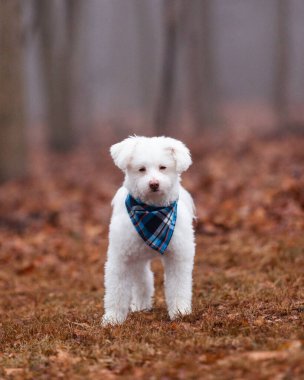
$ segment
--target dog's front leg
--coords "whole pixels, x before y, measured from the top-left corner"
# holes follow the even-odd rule
[[[152,307],[152,298],[154,293],[153,274],[150,268],[150,262],[143,261],[133,265],[133,281],[134,281],[132,289],[132,293],[131,310],[134,311],[150,310]]]
[[[180,316],[186,315],[191,313],[192,291],[192,280],[193,258],[182,259],[179,257],[175,258],[173,252],[172,256],[164,256],[165,276],[165,293],[169,316],[172,320]]]
[[[105,289],[104,304],[105,312],[102,321],[102,325],[115,324],[119,324],[124,322],[127,316],[130,307],[132,286],[132,280],[130,276],[131,271],[126,262],[116,259],[112,259],[109,257],[105,266]]]

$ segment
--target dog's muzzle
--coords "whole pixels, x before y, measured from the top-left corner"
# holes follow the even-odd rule
[[[156,180],[152,180],[149,182],[149,186],[150,188],[153,192],[157,192],[159,189],[159,182]]]

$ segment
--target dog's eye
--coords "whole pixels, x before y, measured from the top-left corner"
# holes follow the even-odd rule
[[[146,168],[144,167],[142,167],[138,170],[141,172],[145,172],[146,170]]]
[[[158,168],[161,170],[165,170],[166,168],[167,167],[162,165]]]

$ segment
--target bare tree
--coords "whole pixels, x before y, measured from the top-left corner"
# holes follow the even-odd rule
[[[142,109],[148,116],[147,120],[151,121],[151,115],[152,109],[151,105],[154,95],[156,56],[153,25],[153,21],[147,0],[135,0],[134,4],[137,17],[136,16],[138,41],[139,59],[140,92],[140,104]]]
[[[278,125],[279,129],[283,129],[286,125],[288,121],[288,88],[289,66],[289,48],[288,50],[289,42],[288,28],[289,22],[289,7],[288,0],[277,0],[275,26],[276,38],[275,49],[276,47],[275,64],[274,93],[274,107],[277,115]]]
[[[25,130],[23,94],[22,53],[21,19],[20,0],[0,0],[0,94],[0,180],[19,177],[24,175],[26,170],[25,164],[26,151]]]
[[[217,100],[216,81],[212,15],[212,4],[211,0],[180,0],[178,1],[170,0],[163,2],[164,8],[164,49],[160,88],[155,117],[155,125],[156,131],[159,135],[168,129],[172,107],[176,81],[176,71],[178,50],[181,46],[185,47],[187,62],[189,101],[190,111],[198,131],[203,126],[210,126],[217,122]]]
[[[175,82],[177,61],[178,39],[178,28],[180,13],[180,2],[175,0],[165,0],[163,3],[163,14],[164,36],[163,61],[161,69],[159,90],[156,107],[155,116],[155,131],[159,136],[168,130],[169,120],[171,115],[174,91],[175,89]]]
[[[214,37],[214,29],[212,17],[213,16],[212,7],[212,0],[203,0],[200,2],[201,8],[202,24],[202,49],[201,53],[203,60],[202,64],[203,72],[203,96],[202,101],[205,123],[211,124],[217,122],[217,94],[216,83],[215,60],[215,55],[214,48],[215,44]]]
[[[185,12],[187,12],[186,23],[184,30],[186,45],[188,48],[186,53],[188,62],[189,94],[190,108],[193,119],[197,129],[214,124],[217,120],[217,96],[216,85],[214,44],[213,37],[212,8],[212,4],[210,0],[193,0],[190,2],[184,2]]]
[[[41,60],[42,64],[47,106],[47,116],[48,138],[49,144],[52,149],[60,151],[66,151],[73,147],[76,141],[76,137],[73,130],[72,107],[74,78],[73,76],[74,70],[73,61],[75,50],[77,20],[79,7],[79,0],[66,0],[61,3],[55,1],[43,0],[36,0],[36,4],[38,29],[41,37]],[[58,23],[58,14],[60,11],[64,13],[65,18],[63,28]]]

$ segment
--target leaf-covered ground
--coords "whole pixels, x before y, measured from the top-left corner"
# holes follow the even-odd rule
[[[197,250],[194,274],[193,315],[171,323],[166,312],[163,291],[163,269],[157,260],[153,265],[156,282],[155,306],[151,313],[133,313],[124,325],[110,328],[100,328],[103,292],[103,266],[105,261],[111,198],[122,179],[122,175],[109,160],[107,149],[83,148],[67,156],[33,153],[31,175],[27,180],[3,184],[0,189],[0,379],[114,379],[118,378],[131,379],[304,379],[304,137],[239,139],[228,135],[204,138],[191,144],[195,163],[184,179],[185,186],[193,193],[197,206]]]

